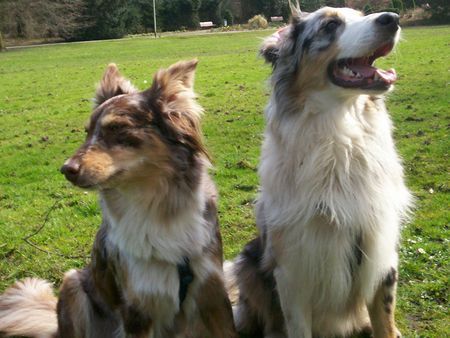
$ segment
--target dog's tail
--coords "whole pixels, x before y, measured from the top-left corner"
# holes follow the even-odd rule
[[[44,338],[54,337],[57,332],[57,321],[56,308],[57,300],[53,293],[53,289],[49,282],[35,278],[27,278],[22,281],[18,281],[6,290],[0,297],[0,335],[11,336],[22,336]]]

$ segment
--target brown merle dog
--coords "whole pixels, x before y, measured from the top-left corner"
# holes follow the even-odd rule
[[[65,276],[57,301],[48,283],[38,279],[26,279],[13,285],[0,298],[0,331],[6,335],[23,335],[37,337],[161,337],[236,337],[231,308],[222,280],[222,247],[218,224],[216,204],[216,190],[207,172],[210,165],[202,140],[200,128],[201,107],[197,104],[193,90],[193,83],[197,61],[180,62],[156,73],[152,87],[140,93],[120,75],[115,64],[109,65],[96,92],[96,106],[87,129],[86,141],[61,169],[68,180],[79,187],[99,190],[103,220],[94,243],[91,263],[83,270],[70,270]]]

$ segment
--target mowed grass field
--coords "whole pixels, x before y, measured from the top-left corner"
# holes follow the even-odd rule
[[[215,165],[213,174],[220,191],[220,218],[226,258],[233,258],[255,233],[253,206],[258,187],[257,169],[263,127],[263,110],[268,98],[267,80],[271,69],[256,55],[260,42],[270,31],[247,33],[165,37],[158,40],[142,38],[28,48],[0,53],[0,292],[16,280],[28,276],[38,276],[59,284],[65,270],[83,267],[87,263],[92,241],[101,219],[96,193],[73,188],[59,172],[59,168],[84,139],[84,125],[90,114],[94,89],[108,63],[113,62],[142,90],[151,85],[152,74],[158,69],[182,59],[199,58],[196,86],[200,102],[206,110],[202,128]],[[403,158],[408,185],[418,200],[414,220],[403,229],[398,297],[397,321],[404,337],[450,337],[449,294],[449,198],[450,58],[450,26],[405,29],[402,42],[396,52],[376,64],[386,68],[394,67],[400,76],[395,90],[386,100],[396,126],[395,137],[399,151]],[[33,246],[23,239],[36,233],[28,240]]]

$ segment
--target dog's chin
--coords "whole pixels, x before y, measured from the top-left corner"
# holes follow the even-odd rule
[[[394,85],[391,85],[387,87],[372,88],[368,89],[360,88],[354,87],[356,88],[348,88],[340,86],[337,85],[331,82],[330,81],[330,86],[332,87],[334,92],[337,93],[339,97],[349,98],[361,95],[380,96],[386,95],[386,94],[390,92],[394,89]]]
[[[373,65],[374,61],[379,58],[388,55],[394,46],[393,41],[382,45],[367,55],[361,57],[349,58],[343,58],[335,60],[328,65],[328,76],[330,81],[336,86],[354,92],[384,93],[390,90],[397,79],[396,73],[394,69],[384,70],[378,68]]]
[[[89,190],[96,190],[99,188],[99,184],[97,183],[82,179],[77,179],[77,181],[71,181],[72,184],[77,187],[82,189]]]

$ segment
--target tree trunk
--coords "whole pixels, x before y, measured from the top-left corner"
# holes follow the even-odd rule
[[[0,52],[5,51],[6,49],[5,43],[4,42],[2,33],[0,31]]]

